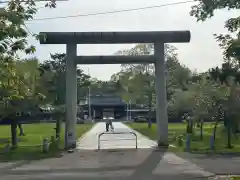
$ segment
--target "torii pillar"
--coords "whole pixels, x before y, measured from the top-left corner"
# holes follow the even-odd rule
[[[168,146],[168,126],[167,103],[166,86],[165,69],[164,46],[165,43],[181,43],[190,41],[190,31],[145,31],[141,32],[40,32],[40,44],[66,44],[67,65],[66,74],[66,116],[65,139],[65,148],[74,148],[76,145],[76,130],[77,106],[77,83],[76,64],[134,64],[153,63],[155,64],[156,88],[156,114],[158,134],[158,146]],[[140,56],[77,56],[77,44],[118,44],[121,43],[154,43],[154,55]]]

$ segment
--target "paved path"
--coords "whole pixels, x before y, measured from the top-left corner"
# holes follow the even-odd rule
[[[141,149],[137,150],[125,150],[114,152],[110,151],[87,151],[83,150],[77,151],[71,154],[66,154],[60,158],[54,158],[36,161],[28,162],[19,166],[0,172],[1,180],[32,180],[30,179],[39,180],[45,180],[46,178],[52,180],[62,180],[66,179],[73,180],[97,180],[101,179],[108,180],[157,180],[161,179],[168,180],[173,180],[178,179],[182,180],[199,178],[200,179],[208,179],[208,177],[213,175],[202,168],[171,153],[152,149]]]
[[[102,149],[122,149],[122,148],[126,149],[131,148],[135,148],[135,143],[136,145],[135,137],[131,134],[127,133],[125,134],[105,134],[101,136],[101,140],[104,140],[100,142],[101,148]],[[103,132],[105,132],[105,122],[101,122],[96,124],[93,128],[80,139],[78,143],[77,148],[78,149],[92,150],[97,149],[98,141],[98,135]],[[153,141],[137,132],[133,130],[124,124],[120,122],[113,122],[114,128],[115,128],[114,132],[133,132],[137,134],[138,142],[137,140],[138,146],[138,148],[151,148],[156,146],[157,145],[155,141]]]
[[[0,169],[1,180],[33,180],[63,180],[67,179],[72,180],[146,180],[174,180],[178,179],[183,180],[209,179],[210,176],[214,176],[214,174],[239,174],[240,161],[240,157],[233,157],[198,155],[191,155],[184,153],[182,155],[178,156],[172,153],[162,151],[154,149],[140,149],[136,150],[106,151],[79,150],[71,154],[64,154],[62,157],[49,159],[23,162],[17,164],[11,167]],[[199,158],[201,162],[195,160]],[[203,163],[204,159],[207,162]]]

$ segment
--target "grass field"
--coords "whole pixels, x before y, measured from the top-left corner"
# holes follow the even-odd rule
[[[37,159],[46,157],[50,157],[57,154],[59,152],[54,151],[47,153],[49,154],[44,154],[40,151],[42,151],[42,147],[40,146],[36,146],[42,144],[42,140],[45,138],[49,138],[49,140],[51,136],[55,136],[55,124],[53,123],[42,123],[40,124],[27,124],[23,125],[24,129],[25,136],[23,136],[19,137],[19,141],[18,148],[9,152],[5,153],[3,153],[5,144],[0,144],[0,161],[6,160],[10,160],[33,159]],[[0,126],[0,139],[7,139],[12,140],[10,139],[11,135],[10,126]],[[79,138],[92,127],[92,124],[81,124],[76,126],[77,132],[77,137]],[[61,135],[60,147],[64,149],[64,123],[63,125]]]
[[[232,177],[232,179],[230,180],[240,180],[240,176],[236,177]]]
[[[191,136],[191,150],[192,152],[203,153],[213,152],[217,153],[221,153],[236,152],[240,153],[240,136],[236,137],[232,137],[232,142],[233,148],[229,149],[226,145],[227,145],[227,138],[226,133],[222,125],[219,125],[216,136],[215,145],[215,150],[213,151],[210,150],[210,136],[212,135],[213,129],[213,125],[210,123],[205,123],[204,125],[203,140],[200,140],[200,129],[196,128],[194,133],[195,134]],[[169,123],[169,140],[170,144],[172,144],[176,146],[176,148],[170,148],[171,151],[185,151],[185,141],[183,142],[183,146],[179,146],[175,138],[176,137],[180,135],[183,135],[184,141],[185,139],[186,125],[181,123]],[[147,136],[151,139],[156,140],[157,138],[157,131],[156,124],[152,124],[152,129],[149,129],[147,123],[127,123],[127,125],[143,134]]]

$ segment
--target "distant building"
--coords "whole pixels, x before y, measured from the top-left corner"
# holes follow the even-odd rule
[[[104,115],[105,112],[112,113],[113,118],[118,119],[118,118],[122,118],[126,116],[125,110],[126,108],[126,103],[124,103],[120,96],[113,94],[96,94],[90,96],[90,100],[91,114],[94,119],[102,119]],[[82,112],[81,116],[83,116],[85,114],[89,115],[89,100],[87,96],[86,98],[79,101],[79,105]]]

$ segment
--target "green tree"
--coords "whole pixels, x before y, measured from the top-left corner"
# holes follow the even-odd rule
[[[28,20],[33,19],[33,17],[37,12],[36,4],[34,0],[23,1],[21,0],[10,0],[5,8],[0,10],[0,53],[6,53],[10,55],[14,55],[18,50],[23,51],[25,51],[27,54],[35,52],[35,47],[31,45],[28,44],[27,39],[27,38],[29,34],[27,29],[25,23]],[[56,2],[51,0],[51,1],[46,4],[46,6],[52,8],[56,7]],[[33,35],[37,38],[39,37],[35,35]]]
[[[216,85],[217,86],[221,88],[221,93],[222,91],[221,98],[217,101],[216,106],[216,108],[221,109],[216,112],[218,113],[217,117],[220,117],[221,120],[224,121],[225,128],[227,129],[228,145],[229,149],[231,146],[231,134],[234,133],[235,135],[240,131],[239,128],[240,124],[239,117],[239,81],[239,70],[238,65],[232,63],[232,62],[228,61],[223,63],[221,68],[218,67],[210,69],[209,73],[210,77],[210,78]]]
[[[18,121],[17,120],[17,114],[21,114],[25,109],[25,107],[26,103],[24,103],[26,100],[31,98],[36,95],[32,93],[32,89],[28,85],[25,80],[24,74],[27,72],[25,72],[19,71],[18,66],[19,65],[12,57],[8,56],[0,56],[0,64],[2,71],[1,70],[0,87],[0,92],[1,110],[0,115],[1,113],[1,118],[7,118],[11,119],[12,144],[14,146],[18,145],[17,144],[17,139],[16,130]]]
[[[19,67],[16,61],[18,59],[16,55],[18,51],[23,51],[28,54],[35,52],[35,47],[28,44],[27,39],[28,33],[27,29],[25,25],[25,21],[32,19],[34,14],[37,12],[36,5],[34,0],[25,1],[17,0],[10,0],[5,9],[1,8],[0,15],[0,65],[2,68],[0,82],[1,95],[0,93],[1,109],[1,118],[7,117],[11,119],[12,144],[14,147],[17,146],[17,141],[16,128],[17,124],[16,115],[20,113],[24,110],[22,104],[24,100],[29,99],[32,95],[31,96],[32,91],[30,87],[27,85],[25,76],[19,70],[18,72],[17,66]],[[51,1],[47,6],[55,7],[55,3]]]
[[[227,60],[235,60],[239,61],[240,59],[240,16],[236,16],[238,17],[233,17],[227,20],[224,27],[228,29],[229,33],[230,34],[225,34],[215,35],[216,38],[219,43],[220,47],[224,49],[224,58]],[[215,1],[211,0],[198,0],[199,4],[192,6],[192,11],[191,9],[190,15],[196,17],[197,21],[204,21],[214,16],[214,13],[216,10],[228,8],[226,9],[231,10],[237,10],[240,8],[240,4],[238,0],[219,0]]]
[[[44,62],[40,65],[40,68],[42,72],[41,74],[42,76],[42,83],[46,86],[42,86],[45,88],[45,92],[48,96],[47,97],[49,103],[52,103],[56,105],[61,105],[65,104],[66,84],[66,77],[65,79],[66,73],[66,68],[65,53],[54,53],[56,54],[51,54],[51,59]],[[90,85],[90,76],[86,75],[81,69],[77,69],[77,80],[78,96],[78,100],[80,99],[82,94],[82,89],[83,91],[85,86],[86,87]]]
[[[16,63],[16,70],[20,80],[27,88],[28,86],[28,93],[26,93],[24,99],[19,103],[21,103],[22,113],[25,114],[30,111],[32,115],[33,115],[39,111],[39,105],[40,105],[45,102],[43,101],[45,97],[45,95],[39,90],[41,90],[40,77],[40,73],[38,69],[39,65],[37,59],[33,58],[31,59],[17,60]],[[22,124],[18,122],[18,126],[20,130],[20,135],[24,135],[24,132]]]
[[[139,64],[135,65],[129,64],[125,64],[120,66],[122,67],[122,72],[115,75],[115,80],[117,76],[120,80],[125,90],[125,95],[128,94],[132,98],[133,102],[137,102],[138,100],[143,104],[147,105],[151,111],[152,108],[155,104],[155,80],[154,82],[155,73],[154,64]],[[186,89],[186,84],[191,74],[190,70],[179,63],[175,46],[165,45],[166,71],[167,69],[167,93],[168,101],[171,97],[171,96],[177,88]],[[154,48],[153,44],[139,44],[128,50],[119,51],[115,54],[135,56],[146,55],[152,55],[154,52]],[[150,118],[151,112],[149,112],[149,120]]]

